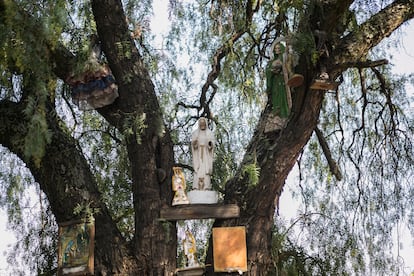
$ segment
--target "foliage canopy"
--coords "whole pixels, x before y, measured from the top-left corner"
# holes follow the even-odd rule
[[[19,243],[8,259],[18,273],[24,273],[15,260],[18,255],[25,260],[31,272],[46,275],[56,271],[57,222],[94,215],[97,223],[96,272],[126,275],[156,275],[176,268],[177,229],[174,223],[159,221],[158,212],[171,202],[171,166],[183,166],[191,187],[192,173],[189,139],[199,117],[208,117],[217,139],[213,184],[225,203],[237,203],[241,210],[240,218],[226,221],[216,220],[214,226],[244,225],[248,228],[249,270],[250,275],[358,275],[365,274],[386,275],[404,273],[404,264],[392,252],[401,245],[392,243],[395,232],[404,227],[414,228],[414,191],[410,182],[414,175],[413,127],[414,121],[412,88],[414,75],[392,75],[390,50],[399,46],[401,35],[393,35],[391,40],[383,41],[414,17],[414,4],[410,1],[291,0],[267,1],[182,1],[178,0],[162,1],[24,1],[0,0],[0,140],[2,156],[0,170],[0,206],[7,209],[10,227],[18,232]],[[266,134],[263,130],[271,110],[266,93],[265,69],[269,60],[271,43],[281,37],[291,44],[298,56],[299,64],[295,69],[305,77],[305,83],[293,92],[292,114],[286,127],[276,133]],[[92,59],[109,65],[119,88],[119,97],[112,105],[82,113],[71,101],[70,76],[83,73]],[[301,204],[297,219],[290,223],[277,216],[278,202],[288,175],[296,163],[299,175],[295,180],[294,196]],[[324,68],[339,88],[327,91],[309,89],[311,84]],[[167,4],[168,30],[157,34],[158,7]],[[201,250],[207,264],[211,255],[207,249]],[[204,232],[202,227],[189,224],[191,228]]]

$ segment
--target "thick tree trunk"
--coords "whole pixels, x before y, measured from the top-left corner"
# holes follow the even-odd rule
[[[176,231],[175,224],[159,221],[160,207],[169,205],[172,199],[171,183],[172,169],[174,163],[173,154],[173,146],[167,130],[165,130],[159,105],[152,82],[128,29],[121,1],[92,1],[92,7],[97,25],[98,34],[102,42],[102,47],[115,78],[119,80],[119,99],[112,105],[99,111],[109,122],[123,132],[129,128],[135,132],[127,137],[127,148],[132,172],[134,209],[135,213],[135,253],[144,266],[143,275],[167,275],[176,269]],[[133,124],[142,118],[144,125],[138,126]],[[124,80],[126,76],[130,77],[129,81]],[[121,45],[121,47],[114,47],[114,45]]]
[[[339,1],[333,0],[318,4],[317,1],[309,20],[303,22],[301,30],[306,30],[310,32],[317,30],[326,32],[330,40],[326,42],[334,48],[329,58],[325,59],[323,64],[312,65],[306,61],[306,57],[302,57],[302,62],[299,66],[299,73],[303,74],[305,78],[304,87],[293,95],[293,115],[285,129],[279,133],[271,135],[264,135],[264,126],[268,110],[262,115],[256,132],[246,153],[246,160],[241,166],[249,163],[250,156],[257,156],[258,163],[261,173],[259,183],[254,187],[249,187],[248,180],[240,175],[242,170],[240,169],[236,176],[227,183],[225,201],[231,203],[237,203],[241,208],[241,218],[228,221],[216,221],[214,226],[229,226],[242,225],[246,226],[248,255],[248,275],[267,275],[272,262],[271,253],[272,231],[275,208],[286,178],[301,151],[308,141],[317,125],[324,95],[324,91],[310,91],[309,86],[312,80],[318,73],[321,65],[325,66],[333,79],[350,66],[357,64],[363,60],[368,51],[402,24],[408,18],[413,16],[414,6],[413,1],[397,1],[386,8],[349,35],[343,38],[337,32],[337,27],[343,29],[342,23],[347,9],[353,1]],[[207,258],[207,264],[212,262],[211,249]],[[379,24],[383,28],[377,28]]]
[[[275,210],[286,179],[304,146],[310,138],[316,125],[323,98],[324,92],[318,91],[303,90],[298,93],[306,94],[300,112],[290,120],[286,128],[279,132],[264,134],[265,119],[267,110],[261,117],[258,128],[245,156],[256,155],[261,174],[259,182],[255,187],[249,186],[247,178],[240,175],[240,171],[226,186],[226,203],[237,203],[241,209],[240,218],[232,220],[222,221],[217,220],[214,226],[234,226],[241,225],[246,226],[246,234],[248,253],[248,275],[266,275],[273,261],[271,257],[272,237],[272,229],[274,225]],[[207,259],[207,264],[212,262],[211,254]],[[247,164],[252,161],[247,161],[240,166]]]
[[[59,223],[79,218],[73,215],[75,206],[89,204],[92,209],[99,210],[94,216],[96,228],[95,243],[95,265],[97,274],[106,275],[110,274],[127,275],[135,275],[140,266],[113,221],[106,207],[102,202],[95,180],[85,159],[77,147],[73,138],[60,128],[58,119],[50,109],[48,113],[48,127],[53,133],[51,143],[46,146],[45,154],[39,167],[31,160],[26,159],[23,152],[24,147],[23,142],[27,132],[28,123],[23,112],[25,107],[24,103],[2,102],[0,108],[0,121],[2,121],[2,133],[8,133],[1,136],[0,143],[20,157],[26,164],[48,199],[53,213]]]
[[[173,146],[167,131],[163,129],[162,117],[152,82],[129,32],[121,1],[92,1],[92,7],[103,50],[113,73],[118,82],[120,96],[113,104],[97,110],[111,124],[124,133],[131,128],[133,134],[126,136],[128,155],[131,164],[135,215],[135,236],[132,246],[128,244],[118,230],[101,198],[91,171],[76,143],[60,126],[52,105],[48,106],[47,120],[49,129],[53,132],[52,141],[45,148],[46,153],[39,168],[30,160],[26,160],[23,151],[28,122],[23,113],[25,102],[17,103],[2,101],[0,105],[0,143],[7,147],[24,161],[47,196],[56,219],[60,222],[73,219],[73,211],[76,205],[90,203],[92,207],[101,210],[96,215],[96,239],[95,258],[97,275],[166,275],[175,270],[176,244],[176,230],[173,224],[159,222],[159,209],[171,203],[171,169],[173,165]],[[316,125],[324,96],[323,92],[308,90],[309,84],[317,72],[317,68],[304,62],[300,73],[305,75],[305,86],[293,96],[293,114],[286,128],[277,133],[264,134],[264,127],[269,109],[263,114],[246,154],[246,158],[237,174],[226,186],[225,203],[238,203],[241,210],[240,218],[223,221],[217,220],[215,226],[245,225],[247,232],[248,262],[249,275],[266,275],[272,263],[271,254],[273,218],[278,198],[283,188],[284,182],[302,149],[309,139]],[[326,64],[334,75],[360,61],[368,51],[414,14],[414,2],[405,0],[398,0],[346,37],[331,42],[333,50]],[[319,28],[329,34],[333,33],[352,1],[327,0],[315,8],[315,14],[303,29],[310,32]],[[71,53],[57,49],[45,49],[45,55],[56,60],[55,73],[63,80],[70,74],[68,65]],[[241,175],[243,166],[250,163],[247,157],[255,155],[261,171],[259,183],[250,187],[246,176]],[[0,7],[3,11],[5,1],[0,1]],[[144,125],[134,124],[142,118]],[[211,252],[208,257],[209,264],[212,258]]]
[[[269,105],[261,116],[255,133],[245,154],[245,160],[242,164],[238,173],[226,186],[226,202],[238,204],[241,208],[241,215],[239,219],[230,221],[216,221],[215,226],[246,225],[246,234],[248,254],[248,275],[267,275],[272,265],[272,229],[274,225],[275,211],[287,177],[302,150],[309,140],[318,122],[319,115],[324,97],[324,92],[312,90],[309,87],[318,72],[319,67],[310,63],[306,56],[302,56],[296,72],[303,75],[305,80],[303,85],[295,90],[292,95],[293,101],[292,114],[286,127],[279,131],[265,134],[264,129],[268,115],[271,111]],[[319,22],[329,28],[325,31],[331,32],[335,22],[349,6],[352,1],[327,1],[326,5],[330,7],[323,13],[330,22]],[[249,187],[247,178],[240,175],[243,166],[251,162],[251,156],[256,156],[258,165],[260,169],[260,176],[259,183],[253,187]],[[306,22],[307,27],[303,29],[312,32],[312,26],[316,22]],[[206,260],[211,261],[211,255]],[[323,20],[319,16],[316,20]],[[315,10],[322,8],[316,6]]]
[[[22,151],[24,147],[22,143],[27,132],[26,121],[18,119],[23,117],[24,103],[2,102],[2,133],[11,133],[1,138],[1,144],[6,146],[24,160],[48,197],[52,209],[58,222],[73,219],[73,210],[78,203],[92,203],[91,207],[99,208],[100,212],[96,214],[96,237],[95,258],[97,274],[134,275],[159,275],[171,273],[176,269],[176,232],[175,225],[159,221],[159,212],[162,206],[169,204],[171,200],[171,179],[173,163],[173,146],[167,130],[164,129],[160,109],[150,77],[130,36],[122,6],[120,1],[93,1],[92,5],[102,46],[112,71],[118,83],[120,97],[111,105],[97,111],[124,134],[132,130],[133,134],[126,136],[128,154],[132,170],[133,192],[135,215],[135,236],[132,245],[127,244],[119,232],[100,197],[94,178],[86,161],[72,138],[59,128],[57,118],[49,115],[55,113],[51,105],[48,116],[48,127],[53,133],[52,141],[45,150],[46,154],[42,161],[42,166],[38,167],[24,158]],[[74,63],[74,56],[63,48],[50,49],[45,47],[44,51],[56,60],[55,73],[64,81],[71,73],[71,67]],[[135,124],[143,118],[143,126]]]

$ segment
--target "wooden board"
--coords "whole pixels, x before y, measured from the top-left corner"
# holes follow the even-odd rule
[[[188,205],[180,205],[172,207],[168,207],[161,209],[160,214],[160,219],[174,221],[179,220],[196,219],[219,218],[235,218],[239,217],[240,212],[239,207],[235,204],[229,204],[225,205],[221,204],[190,204]]]
[[[178,276],[199,276],[204,275],[204,267],[191,267],[187,268],[177,269],[175,273]]]
[[[247,256],[246,241],[245,226],[238,226],[236,227],[219,227],[213,228],[212,239],[213,237],[213,249],[214,271],[217,272],[247,272]]]
[[[310,89],[315,90],[336,90],[339,84],[335,82],[324,81],[316,80],[311,84]]]
[[[294,74],[288,81],[287,83],[290,87],[294,88],[298,87],[302,85],[304,81],[304,79],[303,75],[298,74]]]

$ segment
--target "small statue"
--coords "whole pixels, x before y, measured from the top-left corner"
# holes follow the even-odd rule
[[[174,192],[174,196],[172,204],[173,206],[177,205],[188,204],[190,203],[188,198],[186,194],[186,185],[184,176],[181,168],[179,167],[173,167],[173,170],[174,174],[172,177],[172,189]]]
[[[291,92],[291,88],[302,86],[304,79],[302,75],[294,73],[294,68],[297,64],[297,56],[290,45],[286,47],[281,41],[283,38],[278,39],[272,44],[270,56],[271,58],[266,69],[266,91],[270,99],[273,111],[267,123],[265,132],[269,132],[280,129],[284,127],[289,116],[292,105]]]
[[[203,117],[201,117],[198,122],[199,128],[192,133],[191,146],[192,153],[193,159],[193,165],[195,173],[194,181],[193,185],[193,189],[202,190],[211,190],[211,177],[213,169],[213,157],[215,145],[215,140],[213,132],[208,128],[207,119]]]
[[[199,267],[200,265],[198,262],[196,254],[196,242],[194,237],[191,232],[187,229],[185,233],[185,237],[183,241],[184,253],[186,257],[187,263],[186,267]]]
[[[293,74],[293,69],[297,62],[295,59],[294,50],[289,46],[287,48],[277,39],[271,48],[272,51],[270,55],[271,59],[266,69],[266,91],[271,99],[272,106],[274,112],[277,112],[280,117],[285,118],[289,116],[292,103],[290,87],[297,87],[303,84],[303,76],[298,74]]]
[[[311,84],[310,87],[311,90],[334,90],[338,87],[339,83],[331,80],[328,72],[326,64],[330,54],[329,48],[327,44],[328,36],[326,32],[319,30],[315,30],[314,32],[317,54],[318,52],[318,62],[319,72]]]

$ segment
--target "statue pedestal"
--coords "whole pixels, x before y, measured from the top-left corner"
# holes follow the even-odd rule
[[[188,192],[187,196],[190,202],[190,204],[214,204],[218,202],[218,194],[216,191],[206,190],[193,190],[189,192]]]
[[[176,274],[176,275],[181,276],[199,276],[204,275],[204,268],[202,267],[191,267],[189,268],[177,269]]]

